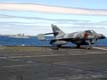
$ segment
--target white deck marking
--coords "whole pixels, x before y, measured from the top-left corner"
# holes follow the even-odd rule
[[[103,50],[107,50],[106,48],[97,47],[93,47],[93,48]]]
[[[18,65],[13,65],[5,66],[1,66],[4,68],[8,68],[19,67],[30,66],[30,64],[16,64]]]
[[[89,55],[89,54],[91,55],[91,54],[106,54],[106,52],[92,51],[91,50],[87,50],[87,52],[86,53],[68,53],[67,54],[65,53],[65,54],[54,54],[54,52],[52,52],[52,54],[46,54],[46,55],[43,54],[43,55],[25,55],[25,56],[24,55],[23,56],[0,56],[0,59],[20,59],[20,58],[57,57],[57,56],[71,56],[71,55]],[[100,49],[100,50],[104,50],[107,51],[107,48],[102,48],[102,47],[93,47],[94,49]],[[20,60],[16,60],[16,61],[20,61]],[[74,49],[77,50],[77,49]],[[71,50],[72,51],[72,50]],[[14,60],[15,61],[15,60]]]
[[[32,58],[45,57],[54,57],[61,56],[65,56],[78,55],[83,55],[96,54],[105,54],[105,52],[97,52],[99,51],[95,52],[90,51],[90,52],[85,53],[87,54],[83,53],[79,53],[73,54],[75,53],[67,54],[56,54],[44,55],[37,55],[33,56],[35,55],[31,56],[16,56],[4,57],[0,57],[0,59],[14,59],[27,58]],[[107,49],[106,48],[106,50],[107,50]]]

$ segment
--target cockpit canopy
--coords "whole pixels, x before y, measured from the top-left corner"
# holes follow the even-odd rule
[[[84,32],[91,34],[95,34],[97,33],[93,30],[87,30]]]

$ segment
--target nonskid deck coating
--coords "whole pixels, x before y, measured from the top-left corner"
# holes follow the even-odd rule
[[[48,47],[0,47],[0,79],[5,80],[85,80],[99,80],[97,79],[104,80],[104,79],[106,80],[107,72],[107,51],[105,50],[94,49],[90,50],[84,49],[64,48],[60,48],[59,50],[54,50]],[[104,48],[106,48],[105,46]]]

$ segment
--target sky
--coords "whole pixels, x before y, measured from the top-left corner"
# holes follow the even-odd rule
[[[52,32],[51,28],[51,24],[55,24],[56,25],[60,28],[66,33],[71,33],[73,32],[87,30],[87,29],[94,30],[99,33],[104,33],[102,34],[107,35],[107,0],[0,0],[0,34],[7,34],[11,35],[16,34],[22,34],[24,33],[26,35],[36,35],[41,33],[45,33]]]

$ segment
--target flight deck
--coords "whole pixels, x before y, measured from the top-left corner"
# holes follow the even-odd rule
[[[87,49],[78,49],[70,47],[65,48],[61,48],[57,50],[55,50],[50,47],[7,47],[3,46],[5,47],[0,47],[0,79],[5,80],[106,80],[107,78],[107,47],[94,47],[94,48],[89,50]]]

